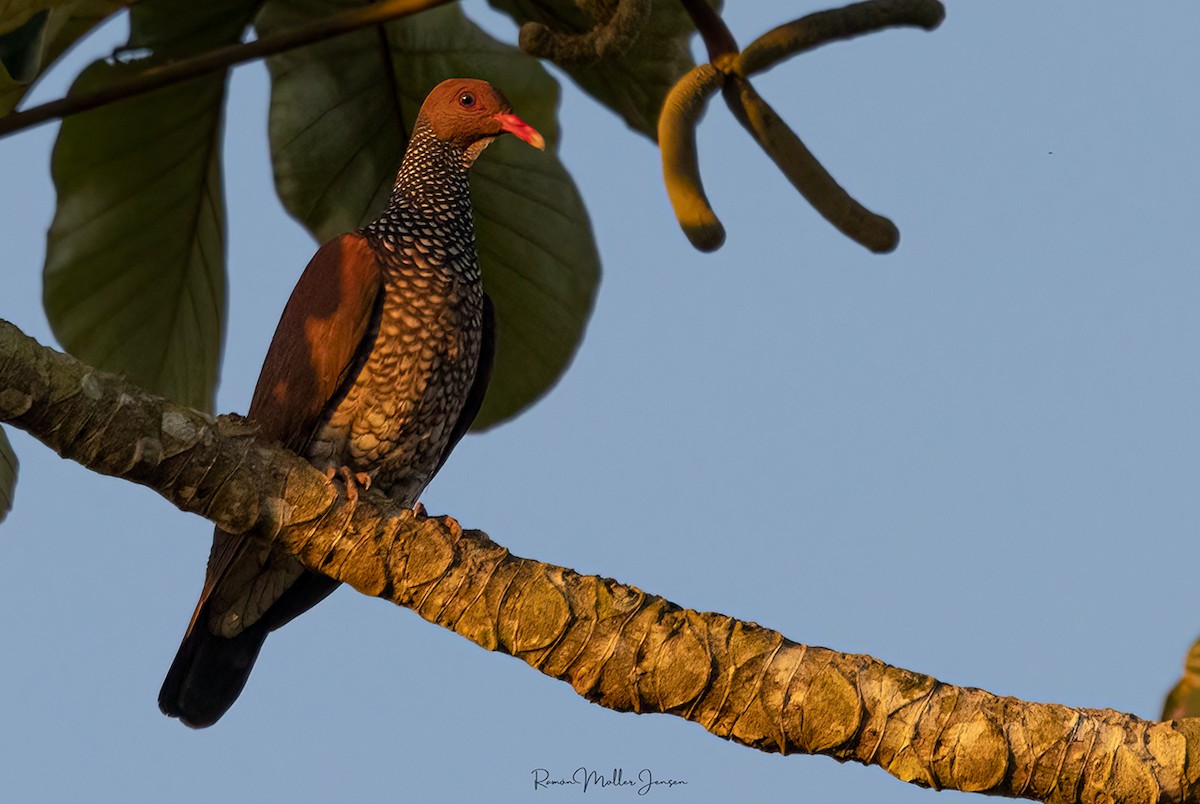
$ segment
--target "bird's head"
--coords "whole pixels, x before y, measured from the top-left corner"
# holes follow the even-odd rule
[[[455,144],[474,156],[497,137],[506,132],[539,149],[544,149],[544,137],[514,113],[509,102],[500,91],[485,80],[462,78],[444,80],[430,92],[423,104],[420,112],[438,139]]]

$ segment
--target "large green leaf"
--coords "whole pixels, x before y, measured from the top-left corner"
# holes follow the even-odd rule
[[[0,34],[5,34],[23,27],[40,14],[59,6],[67,5],[72,0],[0,0]]]
[[[653,1],[649,19],[637,40],[627,52],[617,57],[586,65],[562,65],[563,69],[587,92],[621,116],[629,126],[653,139],[657,138],[657,120],[665,97],[678,78],[694,66],[690,50],[690,39],[695,29],[679,0]],[[591,21],[577,7],[575,0],[488,0],[492,6],[512,17],[517,23],[538,22],[557,30],[578,33],[588,29]]]
[[[101,21],[132,0],[63,0],[56,3],[8,3],[0,13],[0,116],[11,112],[32,84],[64,51]]]
[[[556,157],[558,86],[534,59],[493,39],[469,22],[456,6],[448,6],[388,24],[384,30],[362,31],[269,60],[273,83],[270,132],[277,187],[285,206],[322,241],[367,223],[383,209],[412,123],[427,91],[447,76],[487,77],[504,91],[519,114],[546,135],[547,152],[541,153],[512,138],[503,138],[483,155],[473,170],[472,187],[479,251],[485,287],[496,304],[498,327],[496,367],[477,427],[487,427],[514,415],[544,393],[561,375],[581,339],[599,281],[599,262],[586,210],[571,179]],[[329,13],[327,2],[268,2],[257,24],[263,35]]]
[[[0,34],[0,65],[13,80],[28,83],[35,76],[42,48],[49,12],[43,11],[28,19],[21,27]]]
[[[64,120],[53,154],[52,169],[59,202],[48,236],[44,296],[46,310],[57,338],[69,351],[93,365],[124,374],[142,386],[197,408],[211,409],[217,377],[225,308],[224,213],[220,152],[225,75],[217,74],[126,100]],[[80,75],[71,91],[87,92],[157,63],[239,39],[257,3],[240,0],[195,4],[181,0],[161,0],[136,7],[132,13],[130,47],[150,49],[153,55],[133,64],[95,62]]]
[[[2,522],[12,507],[14,498],[14,492],[18,467],[18,462],[16,456],[4,430],[0,427],[0,522]]]

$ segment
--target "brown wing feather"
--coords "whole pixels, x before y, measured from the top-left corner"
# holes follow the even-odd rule
[[[298,452],[308,444],[325,408],[345,380],[370,323],[383,280],[373,249],[360,234],[345,234],[323,245],[303,272],[286,305],[265,358],[249,410],[249,417],[259,425],[261,440],[281,443]],[[189,631],[211,593],[251,540],[245,536],[236,536],[217,530],[202,592]]]
[[[248,414],[260,427],[263,440],[280,441],[295,451],[305,447],[325,407],[346,378],[369,325],[382,283],[382,275],[374,252],[362,234],[346,234],[329,242],[317,252],[300,278],[284,310],[262,368]]]

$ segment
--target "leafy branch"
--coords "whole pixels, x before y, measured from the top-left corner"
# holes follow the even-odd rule
[[[921,786],[1063,802],[1106,800],[1143,803],[1195,801],[1200,794],[1200,719],[1154,723],[1116,712],[1026,702],[953,685],[873,659],[797,643],[770,629],[719,614],[691,611],[633,586],[512,555],[480,531],[463,530],[455,520],[397,507],[375,491],[352,503],[305,460],[281,448],[259,443],[253,423],[236,416],[213,417],[152,395],[117,376],[97,371],[26,337],[13,325],[0,321],[0,420],[22,428],[63,456],[91,469],[150,487],[182,510],[200,514],[231,533],[252,532],[296,554],[306,566],[401,606],[486,648],[514,656],[549,676],[570,684],[582,697],[613,710],[671,714],[699,724],[717,736],[766,752],[819,754],[881,767],[898,778]]]
[[[454,0],[383,0],[378,3],[360,7],[249,42],[230,45],[149,69],[85,94],[71,95],[25,110],[0,117],[0,138],[54,119],[70,116],[259,59],[264,58],[440,6]]]
[[[938,26],[946,13],[939,0],[871,0],[812,14],[771,30],[740,51],[733,36],[718,13],[704,0],[680,0],[705,42],[710,60],[681,76],[664,100],[658,124],[666,188],[682,229],[696,248],[709,252],[723,245],[725,233],[703,190],[694,132],[710,96],[720,87],[731,111],[810,204],[844,234],[875,252],[886,253],[896,248],[900,235],[892,221],[863,207],[838,184],[798,137],[755,90],[748,79],[790,57],[824,44],[894,26],[916,26],[931,30]],[[148,69],[88,93],[72,95],[0,118],[0,138],[50,120],[87,111],[254,60],[288,51],[445,4],[452,0],[384,0],[256,39],[216,49]],[[593,26],[582,33],[570,33],[533,20],[521,26],[520,45],[528,53],[569,67],[620,57],[638,39],[650,16],[650,0],[580,0],[580,7],[593,18]]]

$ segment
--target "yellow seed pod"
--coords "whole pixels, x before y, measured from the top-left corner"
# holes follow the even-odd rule
[[[732,77],[730,90],[725,95],[735,114],[793,185],[817,211],[844,234],[875,253],[886,253],[895,249],[899,241],[899,231],[889,219],[868,210],[851,197],[830,175],[796,135],[744,78]]]
[[[933,30],[945,19],[945,9],[938,0],[869,0],[840,8],[817,12],[777,27],[759,37],[737,56],[735,69],[738,74],[747,77],[770,68],[782,60],[827,43],[843,40],[891,27],[910,26]]]
[[[696,140],[696,127],[710,97],[724,82],[725,76],[710,64],[701,64],[682,76],[666,97],[659,119],[658,138],[661,151],[665,185],[676,216],[683,231],[695,248],[708,252],[718,249],[725,240],[725,231],[708,201],[700,178]]]

